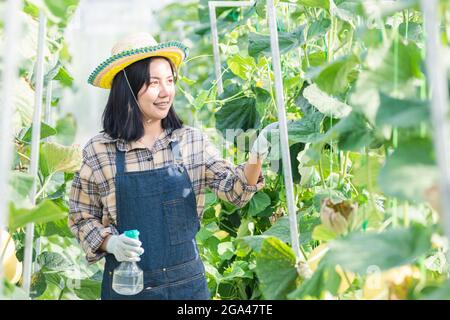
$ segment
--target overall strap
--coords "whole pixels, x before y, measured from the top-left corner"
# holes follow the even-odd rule
[[[181,163],[182,161],[182,157],[178,141],[176,140],[170,142],[171,149],[174,157],[175,163]]]
[[[117,173],[124,173],[125,169],[125,152],[120,150],[116,149],[117,150],[116,155],[116,165]]]

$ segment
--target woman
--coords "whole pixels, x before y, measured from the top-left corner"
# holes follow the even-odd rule
[[[103,114],[103,131],[89,140],[83,149],[83,161],[80,170],[75,174],[70,194],[69,226],[85,251],[89,263],[93,263],[105,257],[106,261],[102,285],[102,299],[210,299],[204,267],[199,257],[195,236],[199,229],[204,206],[204,188],[209,187],[221,198],[242,208],[264,184],[260,166],[267,153],[267,140],[262,132],[253,146],[250,158],[247,163],[236,166],[220,157],[219,152],[201,131],[184,125],[177,115],[173,105],[178,66],[186,57],[187,48],[177,41],[159,44],[148,34],[141,33],[125,38],[112,48],[112,56],[95,69],[88,82],[97,87],[110,89],[109,99]],[[113,291],[111,285],[113,271],[121,261],[136,261],[144,272],[144,291],[134,296],[123,296]],[[125,237],[124,231],[137,228],[140,232],[139,241]]]

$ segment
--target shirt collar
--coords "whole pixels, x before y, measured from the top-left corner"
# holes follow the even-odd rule
[[[106,133],[103,133],[102,137],[101,137],[99,142],[104,143],[116,143],[117,148],[118,150],[128,152],[135,149],[144,149],[147,147],[141,143],[137,141],[133,141],[127,142],[126,140],[119,138],[113,138]],[[158,151],[165,148],[171,142],[176,140],[176,135],[171,133],[175,130],[171,129],[164,129],[164,130],[161,136],[155,143],[153,147],[154,152]]]

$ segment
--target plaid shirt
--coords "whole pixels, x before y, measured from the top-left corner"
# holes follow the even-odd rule
[[[69,226],[71,231],[76,237],[86,253],[86,257],[89,263],[95,263],[107,254],[99,249],[106,236],[110,234],[119,234],[115,227],[116,221],[115,177],[116,171],[115,161],[116,147],[120,150],[126,151],[125,168],[126,172],[150,170],[166,166],[172,163],[173,157],[169,142],[173,140],[178,140],[184,163],[191,181],[196,198],[199,220],[202,216],[205,202],[205,186],[211,188],[219,198],[230,202],[239,207],[243,206],[250,200],[254,193],[260,190],[264,185],[264,179],[261,172],[256,185],[248,185],[244,171],[245,163],[235,166],[229,161],[221,157],[219,152],[206,135],[199,130],[188,126],[175,130],[165,130],[150,150],[144,145],[137,141],[127,142],[121,139],[113,139],[105,133],[98,134],[89,140],[83,149],[83,160],[80,170],[75,173],[69,197],[70,206],[69,217]]]

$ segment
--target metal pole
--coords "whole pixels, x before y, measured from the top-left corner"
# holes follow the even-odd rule
[[[287,202],[289,218],[292,247],[298,262],[305,262],[305,259],[301,253],[299,243],[299,236],[296,212],[295,200],[293,186],[293,181],[291,168],[290,155],[288,140],[287,124],[283,91],[283,81],[281,73],[280,53],[279,51],[278,34],[276,20],[276,13],[273,0],[267,0],[267,11],[270,33],[271,50],[273,71],[274,73],[276,101],[278,110],[278,116],[281,145],[281,150]]]
[[[0,141],[0,188],[2,195],[0,198],[0,230],[5,232],[9,217],[9,209],[8,205],[9,195],[9,183],[11,167],[13,156],[13,129],[11,120],[14,107],[14,90],[18,79],[17,60],[17,41],[20,23],[19,14],[22,4],[22,0],[9,0],[6,4],[4,22],[5,20],[4,29],[5,39],[2,50],[3,54],[3,70],[0,83],[1,85],[0,98],[3,99],[0,110],[0,132],[1,136]],[[4,299],[3,272],[3,264],[0,260],[0,299]],[[4,232],[2,232],[0,238],[0,243],[2,243]]]
[[[439,29],[438,4],[436,0],[421,0],[421,5],[424,15],[424,22],[426,34],[426,62],[427,76],[430,84],[431,96],[431,111],[434,134],[434,144],[440,175],[440,198],[442,202],[442,217],[446,238],[450,240],[450,161],[449,155],[450,145],[450,133],[448,121],[448,107],[449,101],[447,83],[447,69],[442,67],[444,65],[442,57],[443,49],[440,42]],[[447,261],[450,261],[450,252],[448,249],[447,254]]]
[[[49,80],[46,90],[46,103],[44,117],[44,123],[45,123],[50,126],[53,126],[52,119],[51,105],[52,93],[53,84],[52,80]],[[37,237],[35,247],[36,257],[40,255],[41,251],[41,237]],[[39,264],[35,261],[33,264],[33,268],[34,272],[40,271],[39,270]],[[51,138],[52,137],[48,137],[44,139],[45,142],[49,142]]]
[[[256,3],[253,1],[208,1],[209,9],[210,21],[212,40],[214,60],[215,72],[217,84],[218,91],[219,95],[223,93],[223,87],[221,71],[221,67],[219,47],[217,26],[216,10],[215,12],[216,7],[245,7],[252,6]]]
[[[32,189],[30,193],[30,200],[33,206],[35,204],[36,188],[36,179],[38,172],[39,155],[41,122],[44,73],[44,45],[47,19],[42,11],[39,12],[39,23],[38,46],[36,65],[36,81],[35,104],[33,119],[32,136],[31,165],[29,169],[29,172],[34,178]],[[28,297],[30,294],[31,279],[32,271],[32,259],[34,230],[34,223],[29,223],[26,227],[26,237],[24,259],[24,265],[23,284],[22,286]]]

